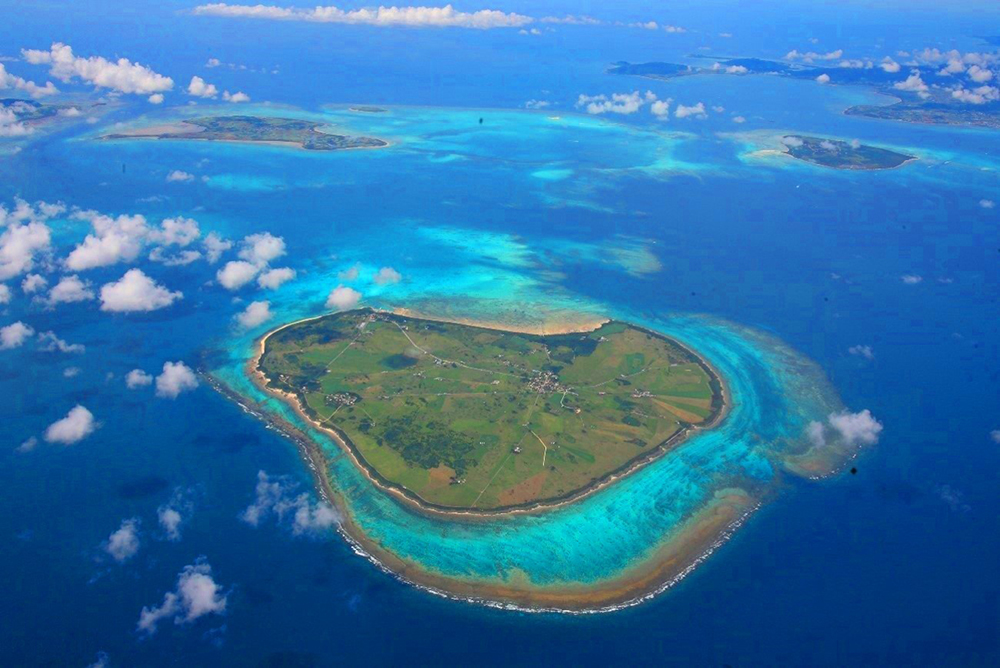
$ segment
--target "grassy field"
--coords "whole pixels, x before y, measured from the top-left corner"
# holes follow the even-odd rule
[[[359,310],[299,323],[270,336],[259,367],[273,387],[295,394],[310,417],[345,434],[367,466],[385,481],[404,488],[427,503],[457,509],[495,509],[551,500],[577,493],[657,447],[684,427],[711,419],[723,405],[719,385],[691,354],[664,338],[624,323],[612,322],[591,333],[543,336],[498,331]]]

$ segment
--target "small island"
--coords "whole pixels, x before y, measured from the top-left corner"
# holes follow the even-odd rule
[[[720,419],[726,406],[721,381],[710,366],[689,350],[662,335],[622,322],[608,322],[591,331],[552,335],[527,334],[361,309],[294,323],[266,335],[251,371],[260,385],[285,399],[316,426],[331,434],[375,483],[421,508],[436,512],[489,513],[538,508],[579,498],[667,452],[694,429],[711,427]]]
[[[312,151],[330,151],[354,149],[366,149],[387,147],[389,143],[381,139],[371,137],[334,134],[322,131],[323,124],[315,121],[287,118],[247,116],[218,116],[189,119],[174,124],[147,128],[107,135],[101,138],[108,140],[125,139],[148,139],[199,140],[256,143],[293,146]]]
[[[348,109],[348,111],[358,113],[369,113],[374,114],[383,113],[387,113],[388,110],[380,107],[365,105],[358,106],[353,106]]]
[[[797,135],[786,135],[781,140],[787,154],[797,159],[821,166],[845,170],[880,170],[897,168],[917,157],[881,148],[865,145],[855,142],[851,143],[839,140]]]

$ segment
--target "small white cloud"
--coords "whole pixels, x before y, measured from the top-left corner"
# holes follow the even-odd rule
[[[814,79],[821,84],[825,84],[830,83],[831,79],[829,75],[825,73],[819,75]]]
[[[12,298],[12,292],[9,286],[5,284],[0,284],[0,305],[5,305],[10,303]]]
[[[551,106],[551,102],[544,100],[540,100],[532,99],[525,102],[524,106],[528,109],[532,109],[536,110],[546,108]]]
[[[991,209],[995,208],[995,201],[988,199],[981,199],[979,203],[979,207],[986,209]]]
[[[34,265],[35,255],[49,250],[51,241],[51,231],[43,221],[34,220],[22,225],[16,218],[13,224],[8,224],[0,235],[0,282],[9,279],[31,270]]]
[[[108,312],[147,312],[167,307],[184,296],[180,291],[172,292],[163,286],[156,283],[139,269],[130,269],[119,281],[106,284],[100,289],[101,310]]]
[[[378,270],[373,280],[376,284],[381,285],[394,284],[400,282],[402,278],[401,274],[392,267],[383,267]]]
[[[206,257],[211,264],[216,263],[221,257],[223,253],[229,250],[233,247],[233,242],[225,239],[215,232],[211,232],[205,238],[203,243],[206,253]]]
[[[654,101],[650,106],[650,113],[659,120],[669,120],[670,106],[673,100],[669,98],[667,99]]]
[[[168,182],[188,182],[192,181],[196,178],[193,174],[179,170],[173,170],[167,175],[166,180]]]
[[[185,567],[178,576],[176,589],[166,593],[160,606],[143,607],[136,629],[150,635],[155,633],[160,620],[172,618],[176,624],[189,623],[208,614],[224,614],[227,606],[227,595],[215,581],[209,564],[203,561]]]
[[[868,345],[856,345],[849,347],[848,352],[852,355],[859,356],[872,361],[875,357],[872,347]]]
[[[664,30],[669,33],[686,33],[687,29],[683,27],[679,26],[669,25],[665,25]]]
[[[60,338],[52,331],[47,331],[39,334],[38,338],[40,344],[39,349],[46,352],[79,353],[85,352],[85,346],[81,344],[71,344]]]
[[[273,515],[279,524],[290,517],[292,533],[296,535],[320,534],[339,524],[341,517],[333,507],[322,501],[313,503],[306,492],[295,494],[298,484],[286,478],[272,478],[262,469],[258,474],[254,502],[243,511],[240,516],[243,521],[255,527],[259,526],[262,521]]]
[[[924,280],[921,276],[917,275],[908,275],[910,274],[901,276],[901,280],[904,284],[911,285],[915,285],[920,283]]]
[[[224,91],[223,95],[223,99],[228,102],[233,103],[244,103],[249,102],[251,98],[247,94],[240,92],[230,94],[229,91]]]
[[[48,283],[46,278],[44,276],[37,274],[28,274],[21,284],[22,291],[26,294],[33,294],[41,290],[44,290]]]
[[[621,115],[629,115],[637,112],[646,104],[656,100],[656,96],[650,92],[642,95],[638,90],[630,93],[614,93],[610,97],[604,94],[592,96],[582,94],[578,96],[575,107],[585,109],[587,113],[594,115],[613,113]]]
[[[245,236],[241,243],[241,248],[238,254],[240,258],[259,266],[266,264],[286,254],[285,242],[283,238],[265,232]]]
[[[258,265],[245,261],[240,260],[227,262],[216,274],[216,278],[223,287],[229,290],[237,290],[246,285],[256,277],[259,271]]]
[[[162,104],[165,98],[163,94],[158,93],[150,95],[147,99],[149,103],[156,105]]]
[[[214,98],[218,96],[218,90],[215,85],[205,82],[205,80],[198,76],[193,76],[187,89],[188,95],[203,98]]]
[[[733,123],[742,124],[746,122],[746,118],[740,115],[737,115],[732,118]]]
[[[195,389],[198,385],[196,374],[182,362],[164,362],[162,373],[155,378],[157,397],[175,399],[183,392]]]
[[[348,282],[353,281],[357,279],[360,271],[360,264],[356,264],[351,267],[338,273],[338,278],[342,281]]]
[[[915,69],[905,80],[894,84],[894,88],[899,90],[920,93],[925,93],[930,89],[922,79],[920,72]]]
[[[998,430],[992,430],[990,433],[990,438],[996,443],[1000,444],[1000,429],[996,429]]]
[[[236,315],[235,318],[241,327],[247,329],[251,329],[256,327],[271,319],[273,315],[270,310],[270,302],[266,301],[254,301],[247,306],[245,310]]]
[[[228,4],[220,2],[201,5],[192,10],[192,14],[251,19],[370,25],[380,27],[443,28],[467,28],[484,30],[498,28],[520,28],[533,22],[532,17],[489,9],[467,12],[458,11],[449,4],[443,7],[399,6],[343,10],[333,6],[318,6],[314,8],[302,9],[259,4],[255,5]],[[580,22],[587,22],[587,17],[582,17]],[[557,19],[549,22],[565,22]]]
[[[38,438],[33,436],[27,439],[20,444],[15,450],[16,452],[21,453],[25,453],[29,452],[33,450],[37,447],[38,443]]]
[[[103,545],[104,550],[117,562],[123,563],[136,555],[140,549],[139,530],[139,518],[124,519],[119,528],[110,535]]]
[[[54,306],[63,303],[73,303],[92,300],[95,296],[90,284],[80,279],[75,275],[69,275],[62,278],[56,285],[52,287],[45,302],[50,306]]]
[[[140,369],[134,369],[129,371],[125,378],[128,389],[132,390],[151,385],[153,382],[153,376]]]
[[[852,447],[863,445],[871,445],[876,444],[883,429],[883,425],[873,417],[870,410],[866,409],[855,413],[845,411],[830,414],[827,419],[826,424],[814,421],[807,425],[806,436],[813,445],[819,447],[830,443]]]
[[[44,436],[45,441],[51,443],[60,443],[66,445],[73,444],[82,440],[91,434],[97,427],[92,413],[81,405],[77,405],[63,418],[50,425],[46,430]]]
[[[702,119],[707,118],[706,109],[704,103],[698,102],[697,104],[689,106],[678,104],[674,114],[676,118],[693,118]]]
[[[285,283],[295,278],[296,273],[293,269],[285,267],[286,268],[277,268],[268,270],[262,273],[258,278],[258,285],[264,289],[276,289]]]
[[[17,321],[0,329],[0,350],[5,350],[17,348],[23,345],[27,339],[34,335],[34,331],[31,327],[20,321]]]
[[[77,377],[83,371],[78,367],[69,367],[63,370],[63,376],[68,379]]]
[[[359,302],[362,296],[361,293],[349,287],[342,286],[338,286],[331,291],[325,303],[326,309],[347,310],[354,308]]]
[[[890,57],[886,56],[882,61],[879,66],[882,70],[888,73],[897,73],[900,71],[901,67],[899,63],[895,61]]]

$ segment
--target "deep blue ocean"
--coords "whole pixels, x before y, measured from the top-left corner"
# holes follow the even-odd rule
[[[885,6],[772,2],[737,8],[721,1],[655,8],[632,2],[620,6],[510,2],[502,9],[535,15],[575,13],[624,22],[652,19],[691,28],[680,36],[614,27],[567,26],[538,38],[501,30],[405,30],[274,22],[230,22],[187,14],[193,3],[1,3],[0,55],[65,41],[78,53],[127,56],[185,82],[193,73],[253,96],[253,112],[306,114],[398,140],[391,149],[318,155],[281,148],[197,142],[94,142],[116,122],[138,125],[195,113],[177,93],[161,108],[126,99],[93,126],[78,123],[34,138],[16,155],[0,155],[0,203],[45,200],[113,214],[142,213],[152,222],[181,214],[232,240],[264,231],[283,237],[296,279],[273,291],[224,291],[214,279],[221,263],[166,267],[143,258],[131,264],[185,296],[173,306],[148,313],[110,314],[91,301],[44,308],[8,281],[16,297],[0,311],[0,327],[19,320],[87,348],[84,354],[44,352],[33,344],[0,352],[0,542],[0,665],[88,665],[105,652],[113,666],[194,665],[330,666],[335,665],[997,665],[1000,661],[1000,446],[989,434],[1000,427],[1000,210],[979,203],[1000,197],[1000,136],[994,131],[949,129],[871,121],[841,114],[848,105],[888,101],[867,90],[766,77],[692,77],[666,83],[604,74],[610,61],[682,60],[701,53],[778,58],[792,48],[823,48],[874,56],[926,47],[980,49],[987,24],[1000,33],[1000,11],[988,3],[947,10],[930,3]],[[672,313],[704,315],[767,333],[819,365],[851,410],[869,409],[885,426],[878,444],[862,450],[850,472],[815,482],[781,475],[775,497],[689,577],[653,600],[615,613],[579,616],[502,611],[440,598],[400,582],[361,557],[336,533],[296,537],[286,523],[241,521],[260,471],[287,478],[312,495],[313,477],[294,444],[202,380],[197,389],[170,400],[127,389],[123,378],[135,367],[154,374],[170,359],[210,372],[266,328],[237,332],[232,318],[254,299],[269,299],[276,323],[323,312],[326,295],[357,262],[365,303],[386,306],[476,298],[601,308],[653,319]],[[861,140],[912,152],[921,159],[899,170],[851,173],[750,156],[764,136],[785,131]],[[136,630],[140,609],[160,603],[182,569],[202,556],[227,594],[226,612],[182,625],[167,621],[149,638]],[[704,120],[577,116],[576,96],[648,90],[682,103],[725,107]],[[91,410],[101,427],[81,443],[14,451],[78,403]],[[141,549],[123,565],[110,560],[100,546],[125,518],[139,518]],[[181,541],[165,540],[156,510],[179,491],[187,501]],[[63,216],[50,221],[59,258],[89,232],[86,223]],[[125,263],[79,272],[96,287],[122,277]],[[386,105],[390,116],[368,119],[345,111],[347,104]],[[375,286],[370,275],[384,265],[403,274],[399,285]],[[10,70],[44,80],[44,70],[6,62]],[[249,70],[203,67],[208,58],[247,65]],[[191,183],[167,183],[172,169],[196,175]],[[543,112],[522,110],[532,98],[553,101]],[[873,360],[848,351],[870,345]]]

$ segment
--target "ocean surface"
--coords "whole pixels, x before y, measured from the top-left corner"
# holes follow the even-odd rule
[[[117,102],[95,125],[75,124],[35,137],[14,155],[0,155],[0,203],[43,200],[111,214],[144,214],[151,223],[182,215],[231,240],[266,231],[284,238],[288,253],[271,264],[293,268],[298,276],[276,290],[223,290],[215,276],[225,260],[170,267],[144,259],[79,273],[96,288],[135,266],[184,297],[171,307],[145,314],[101,313],[95,300],[46,308],[19,292],[0,314],[0,326],[19,320],[87,348],[83,354],[46,352],[33,343],[1,352],[0,527],[0,664],[85,666],[106,652],[112,665],[571,664],[676,663],[686,665],[995,665],[1000,659],[1000,499],[996,491],[1000,446],[989,436],[999,425],[1000,214],[979,202],[999,198],[1000,138],[995,132],[923,127],[846,117],[844,107],[890,101],[865,90],[762,77],[693,77],[667,83],[604,75],[609,61],[678,60],[709,44],[713,53],[777,57],[818,37],[823,45],[875,55],[926,46],[977,47],[979,15],[922,13],[888,37],[882,9],[805,10],[793,25],[776,6],[720,19],[711,6],[656,19],[694,27],[676,40],[616,28],[564,29],[536,41],[504,31],[400,31],[277,23],[232,25],[185,15],[187,5],[68,8],[57,3],[24,16],[17,34],[0,36],[0,54],[67,40],[80,53],[111,51],[156,64],[179,79],[213,57],[268,71],[212,70],[220,84],[252,93],[239,112],[304,117],[392,141],[389,149],[318,154],[277,147],[198,142],[94,141],[101,133],[234,108]],[[297,536],[287,520],[247,524],[240,515],[254,501],[259,471],[317,499],[309,469],[293,442],[211,386],[210,378],[254,398],[239,370],[257,336],[279,323],[325,312],[326,294],[342,282],[358,290],[367,306],[420,308],[501,319],[555,310],[605,314],[661,329],[705,353],[733,383],[738,407],[721,429],[553,519],[520,522],[513,531],[445,531],[419,522],[368,485],[343,459],[336,466],[354,517],[391,550],[463,577],[495,578],[497,554],[549,583],[567,575],[596,581],[633,561],[684,511],[722,485],[757,480],[769,499],[733,536],[685,579],[653,599],[617,612],[578,616],[498,610],[436,596],[399,581],[359,555],[334,530]],[[838,407],[870,411],[885,426],[880,439],[851,462],[857,471],[811,481],[780,469],[774,446]],[[897,170],[852,173],[751,154],[782,131],[861,140],[917,155],[919,160]],[[135,629],[143,606],[159,605],[182,569],[202,557],[227,595],[226,611],[182,625],[166,620],[152,637]],[[677,101],[725,107],[704,120],[587,116],[573,107],[577,95],[648,90]],[[166,361],[182,361],[204,373],[198,388],[171,400],[126,387],[124,375],[137,367],[155,375]],[[28,453],[15,450],[80,403],[101,423],[95,434],[71,447],[42,443]],[[126,518],[139,518],[141,548],[123,565],[109,559],[101,544]],[[57,257],[64,257],[90,228],[64,215],[51,220]],[[179,494],[185,499],[181,540],[166,539],[156,509]],[[273,319],[249,331],[233,320],[253,300],[270,300]],[[547,13],[599,13],[601,8],[552,3]],[[381,266],[398,270],[401,282],[381,285],[373,280]],[[352,114],[350,104],[383,104],[387,114]],[[640,20],[648,11],[627,5],[620,20]],[[522,108],[532,98],[553,101],[544,111]],[[167,182],[173,169],[195,175],[189,182]],[[739,34],[748,21],[771,27]],[[870,345],[873,359],[848,351]]]

